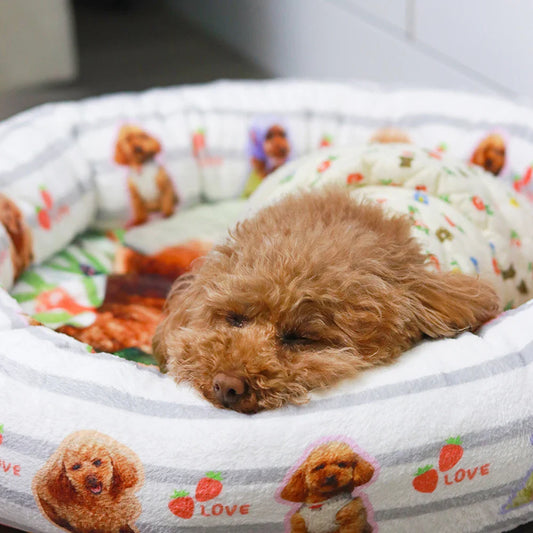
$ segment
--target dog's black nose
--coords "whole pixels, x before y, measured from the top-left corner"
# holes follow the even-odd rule
[[[238,402],[242,397],[246,391],[246,383],[243,378],[223,373],[217,374],[213,380],[213,389],[218,400],[226,407],[230,407]]]
[[[325,478],[325,484],[327,485],[336,486],[337,484],[337,480],[336,476],[332,475]]]
[[[88,475],[86,478],[86,485],[89,487],[95,487],[97,486],[99,482],[97,478],[96,477],[92,475]]]

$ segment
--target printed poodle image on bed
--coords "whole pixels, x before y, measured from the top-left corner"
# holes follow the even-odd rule
[[[259,185],[267,176],[289,160],[291,156],[292,148],[288,128],[281,120],[270,117],[258,117],[251,125],[249,133],[248,154],[250,161],[251,171],[243,192],[243,197],[248,197]]]
[[[110,533],[129,533],[138,532],[135,523],[142,511],[141,505],[135,494],[144,484],[144,473],[142,464],[136,454],[126,446],[105,434],[91,430],[81,430],[66,437],[44,465],[33,478],[32,490],[40,511],[54,524],[68,531],[79,533],[105,532]]]
[[[129,167],[128,178],[128,187],[133,213],[132,225],[139,225],[145,223],[151,213],[160,213],[164,218],[173,215],[178,198],[171,179],[164,167],[155,159],[162,149],[161,144],[156,138],[137,126],[129,125],[123,125],[119,132],[115,148],[114,159],[116,163]]]
[[[361,489],[377,479],[379,471],[376,461],[354,443],[342,438],[333,440],[322,440],[308,448],[296,466],[289,470],[277,495],[278,501],[285,504],[292,502],[296,503],[285,519],[285,533],[370,533],[379,531],[373,516],[373,509],[367,496]]]

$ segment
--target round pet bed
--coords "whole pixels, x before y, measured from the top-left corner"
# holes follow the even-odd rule
[[[483,166],[524,194],[516,201],[527,202],[533,155],[533,110],[494,97],[442,91],[416,90],[385,91],[349,84],[290,81],[222,82],[201,86],[162,89],[38,107],[0,124],[0,192],[4,202],[0,219],[0,343],[0,522],[26,531],[261,532],[291,531],[291,517],[298,511],[309,531],[334,531],[341,511],[357,509],[361,531],[504,531],[533,520],[533,306],[528,302],[499,316],[475,334],[464,333],[453,339],[422,342],[392,365],[367,372],[328,391],[313,394],[310,403],[249,416],[214,408],[185,385],[178,385],[152,367],[94,351],[85,344],[37,323],[90,324],[90,302],[101,298],[114,239],[95,252],[71,242],[81,233],[92,239],[97,229],[149,254],[155,227],[160,235],[159,247],[195,240],[216,240],[249,206],[242,196],[280,163],[264,152],[265,140],[279,134],[289,146],[282,158],[287,161],[322,147],[366,142],[380,129],[394,127],[437,159],[445,151],[464,161]],[[118,149],[121,139],[146,132],[160,144],[150,172],[158,176],[158,210],[170,217],[141,224],[148,205],[136,201],[135,191],[143,189],[141,165],[126,165]],[[354,473],[349,491],[324,503],[304,503],[313,468],[325,469],[331,462]],[[79,272],[87,299],[57,313],[50,306],[66,295],[52,291],[76,254],[84,255],[94,271]],[[47,291],[46,312],[36,317],[36,308],[27,306],[38,292]],[[172,198],[171,189],[180,201],[168,214],[162,197]],[[487,168],[494,164],[493,148],[502,158],[498,168]],[[520,231],[511,237],[520,246]],[[381,137],[399,133],[380,130]]]

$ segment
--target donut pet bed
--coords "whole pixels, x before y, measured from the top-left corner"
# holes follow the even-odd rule
[[[533,287],[533,265],[520,259],[533,245],[529,228],[519,223],[508,227],[497,219],[496,201],[509,210],[532,209],[533,110],[493,97],[432,90],[384,90],[339,83],[271,81],[267,82],[220,82],[202,86],[162,89],[42,106],[0,124],[0,379],[0,523],[33,532],[73,531],[138,532],[421,531],[504,531],[533,520],[533,306],[528,300]],[[302,181],[301,164],[355,189],[373,188],[375,201],[391,201],[382,191],[402,187],[415,230],[430,238],[442,254],[428,248],[428,265],[472,273],[487,267],[507,291],[506,311],[475,333],[466,332],[452,339],[421,342],[390,366],[372,369],[329,390],[313,393],[308,403],[249,416],[213,407],[186,384],[177,385],[155,367],[149,344],[172,280],[190,269],[238,221]],[[328,475],[339,486],[332,498],[313,500],[313,494]],[[468,175],[485,177],[489,186],[476,194],[468,189]],[[464,189],[446,188],[447,175],[464,173]],[[443,217],[436,231],[420,222],[419,213]],[[460,256],[450,252],[449,242],[459,239],[467,253]],[[490,236],[492,244],[483,248],[475,235]],[[463,209],[460,220],[446,211],[457,205]],[[504,241],[510,253],[498,253]]]

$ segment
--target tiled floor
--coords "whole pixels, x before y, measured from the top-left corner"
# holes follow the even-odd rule
[[[22,90],[0,95],[0,120],[20,111],[44,102],[75,99],[109,92],[142,90],[150,87],[189,83],[205,82],[222,78],[265,78],[266,74],[216,40],[206,35],[178,17],[163,0],[76,0],[74,6],[78,45],[80,70],[78,79],[73,83]]]

